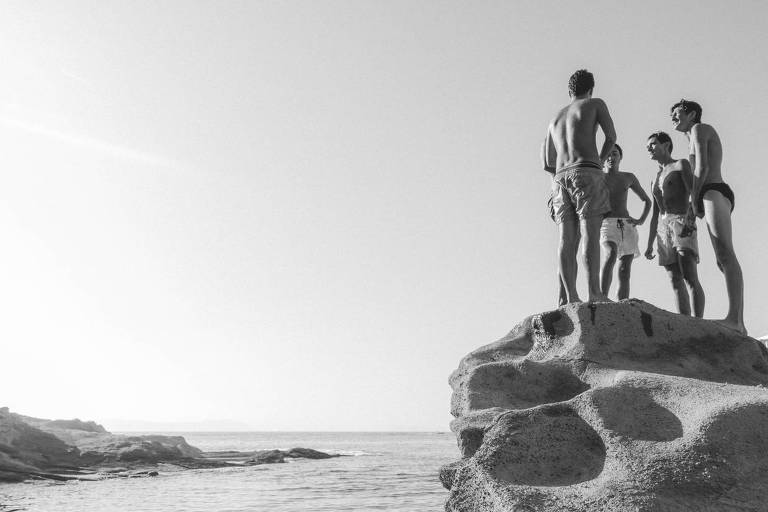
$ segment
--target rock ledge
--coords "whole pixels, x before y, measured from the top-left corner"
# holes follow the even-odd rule
[[[768,500],[768,391],[768,352],[762,343],[711,322],[666,312],[639,300],[614,303],[575,304],[527,318],[501,340],[477,349],[464,358],[449,380],[453,389],[451,411],[455,418],[451,425],[463,458],[442,468],[440,479],[451,492],[445,508],[448,512],[533,511],[539,512],[764,511]]]

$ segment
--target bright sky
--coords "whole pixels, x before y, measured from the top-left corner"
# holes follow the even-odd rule
[[[724,143],[724,175],[735,191],[734,240],[745,273],[746,326],[756,337],[768,332],[763,302],[768,276],[761,263],[768,247],[763,207],[767,191],[765,171],[754,157],[765,144],[768,106],[765,96],[768,4],[760,1],[724,2],[346,1],[3,2],[0,6],[0,222],[4,243],[0,261],[0,337],[3,341],[2,404],[17,412],[44,417],[94,419],[110,427],[126,420],[177,422],[233,421],[255,430],[446,430],[450,421],[448,376],[466,353],[503,335],[524,318],[555,306],[556,230],[544,209],[550,181],[539,165],[539,147],[549,120],[566,102],[570,73],[584,66],[596,75],[595,95],[608,102],[625,155],[622,167],[648,185],[656,169],[644,151],[647,134],[660,129],[672,132],[667,109],[682,97],[698,100]],[[635,261],[631,295],[674,310],[666,272],[643,258]],[[700,278],[707,294],[706,318],[725,316],[725,287],[702,225]],[[673,133],[677,157],[685,156],[685,138]],[[629,206],[639,216],[640,202]]]

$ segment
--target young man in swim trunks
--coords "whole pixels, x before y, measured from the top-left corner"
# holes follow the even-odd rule
[[[691,209],[690,195],[693,178],[689,162],[685,159],[675,160],[671,157],[672,141],[668,134],[659,131],[649,136],[646,146],[651,159],[658,163],[660,169],[652,183],[653,209],[647,247],[645,255],[649,260],[654,258],[653,243],[657,242],[659,257],[659,264],[665,267],[674,290],[677,308],[680,314],[691,315],[690,291],[695,317],[702,317],[705,303],[705,296],[697,275],[698,254],[697,235],[694,216]]]
[[[568,303],[568,298],[564,282],[558,267],[557,276],[559,289],[557,305],[562,306]],[[546,158],[547,142],[546,139],[542,145],[541,161],[544,170],[549,173],[554,180],[555,172],[554,168],[547,167]],[[548,214],[554,223],[555,221],[555,213],[553,205],[553,196],[551,193],[547,203]],[[575,261],[577,256],[577,250],[580,239],[580,233],[577,232],[572,259]]]
[[[609,196],[601,163],[606,159],[616,140],[616,135],[611,117],[603,100],[592,97],[594,86],[594,76],[586,70],[578,70],[570,77],[569,86],[570,104],[561,109],[549,125],[546,136],[544,156],[545,169],[555,173],[553,180],[553,205],[555,220],[559,227],[559,270],[569,303],[580,301],[576,288],[576,255],[579,231],[584,239],[584,263],[586,270],[590,301],[608,301],[599,286],[600,254],[599,233],[603,216],[610,211]],[[598,154],[596,139],[596,132],[599,125],[606,137],[602,149]]]
[[[643,224],[653,203],[641,186],[636,176],[632,173],[620,171],[620,163],[623,157],[623,151],[619,145],[615,144],[604,164],[606,172],[605,177],[608,188],[611,208],[610,216],[603,219],[600,234],[600,242],[602,247],[603,259],[601,274],[601,287],[602,293],[608,296],[612,280],[613,271],[617,258],[620,262],[618,270],[619,285],[618,292],[618,300],[629,298],[631,267],[633,259],[640,256],[638,245],[638,235],[636,226]],[[630,189],[645,203],[642,214],[638,220],[630,216],[627,209],[627,197]]]
[[[700,218],[704,216],[717,260],[718,267],[724,274],[729,301],[729,307],[726,319],[716,321],[743,334],[747,333],[743,319],[743,277],[741,268],[734,251],[732,237],[731,213],[735,205],[733,192],[728,185],[723,182],[721,170],[722,158],[722,146],[719,136],[712,126],[701,122],[702,108],[697,102],[682,99],[672,106],[670,110],[673,125],[675,129],[685,134],[689,141],[689,153],[694,176],[692,193],[694,213]]]

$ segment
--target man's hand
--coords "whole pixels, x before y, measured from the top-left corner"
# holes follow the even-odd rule
[[[649,260],[651,260],[655,258],[655,256],[654,251],[652,246],[649,246],[645,252],[645,257]]]
[[[703,218],[704,214],[703,212],[699,212],[697,206],[696,202],[695,200],[691,202],[689,210],[687,213],[687,215],[700,218]]]
[[[696,215],[693,203],[688,210],[685,217],[683,229],[681,231],[681,236],[684,237],[690,236],[692,232],[696,231]]]

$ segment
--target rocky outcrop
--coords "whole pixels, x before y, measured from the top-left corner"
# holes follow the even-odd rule
[[[159,473],[154,469],[162,464],[164,468],[189,469],[213,468],[236,465],[253,465],[282,462],[287,458],[304,458],[315,459],[332,457],[332,455],[305,448],[295,448],[288,451],[272,450],[252,452],[204,452],[190,445],[180,436],[153,435],[131,436],[110,433],[99,424],[77,420],[46,420],[12,413],[6,408],[0,408],[0,482],[22,481],[30,478],[62,480],[73,479],[94,479],[118,477],[155,476]]]
[[[451,377],[453,425],[462,458],[441,470],[441,482],[451,491],[445,510],[455,512],[525,511],[548,512],[764,511],[768,500],[768,351],[762,343],[708,321],[669,313],[644,302],[633,300],[616,303],[576,304],[527,318],[505,337],[466,356]]]

